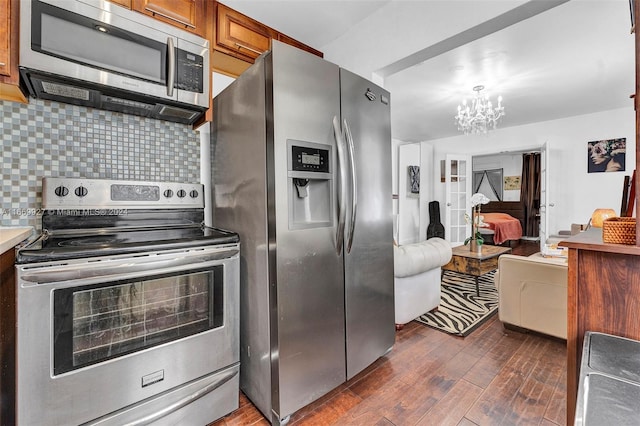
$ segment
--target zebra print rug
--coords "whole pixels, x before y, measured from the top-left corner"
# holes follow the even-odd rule
[[[437,310],[423,314],[415,320],[423,324],[441,331],[460,336],[466,336],[497,312],[498,304],[498,294],[494,284],[494,272],[487,273],[479,278],[480,297],[476,296],[475,281],[473,277],[453,272],[445,271],[441,285],[441,300]]]

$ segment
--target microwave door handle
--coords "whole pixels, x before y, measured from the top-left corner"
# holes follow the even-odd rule
[[[175,83],[176,67],[176,54],[174,46],[174,42],[172,37],[168,37],[167,42],[168,55],[167,90],[167,96],[173,96],[173,92]]]

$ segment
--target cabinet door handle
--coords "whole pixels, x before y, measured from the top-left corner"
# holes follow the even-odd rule
[[[0,62],[0,66],[6,66],[6,63],[4,62]]]
[[[162,13],[150,8],[146,7],[145,6],[145,10],[146,10],[154,15],[158,15],[165,18],[173,21],[190,28],[195,29],[196,29],[195,25],[194,25],[190,23],[176,18],[167,14]]]
[[[243,48],[259,55],[260,55],[265,52],[262,52],[260,51],[247,46],[239,43],[235,42],[235,45],[239,48]]]

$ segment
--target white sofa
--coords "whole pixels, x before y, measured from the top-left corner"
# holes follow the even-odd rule
[[[545,258],[538,253],[528,257],[505,254],[499,257],[498,270],[495,275],[495,282],[499,297],[499,318],[504,324],[531,330],[564,339],[567,339],[567,282],[568,278],[566,259],[558,258]]]
[[[449,262],[452,256],[451,245],[443,239],[435,237],[422,242],[394,247],[395,300],[395,323],[400,326],[437,307],[440,302],[441,267]]]

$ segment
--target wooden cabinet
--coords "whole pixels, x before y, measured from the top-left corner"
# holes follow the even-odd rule
[[[191,32],[205,38],[206,26],[205,0],[106,0],[110,2],[134,11],[148,15],[158,20]]]
[[[18,55],[18,38],[19,0],[0,0],[0,100],[8,100],[26,103],[27,99],[19,86]]]
[[[3,402],[0,405],[0,424],[5,425],[10,425],[15,424],[15,343],[15,325],[16,321],[15,300],[15,271],[14,267],[15,257],[15,251],[12,249],[0,254],[0,400]]]
[[[271,40],[278,35],[268,27],[222,4],[217,3],[217,10],[215,14],[215,44],[214,48],[225,53],[245,61],[251,63],[261,54],[270,49],[271,45]]]
[[[306,45],[214,0],[207,0],[205,4],[206,24],[206,38],[210,41],[211,47],[210,64],[211,70],[220,73],[233,77],[237,77],[251,65],[259,55],[270,49],[272,40],[278,40],[314,54],[323,58],[323,53]],[[212,121],[213,115],[211,106],[205,117],[204,121]],[[197,122],[195,126],[202,124]]]
[[[239,76],[260,55],[271,48],[271,40],[278,40],[314,54],[321,57],[324,55],[319,51],[253,19],[218,2],[212,2],[212,9],[208,14],[212,14],[211,25],[207,32],[212,47],[211,64],[212,70],[232,76]]]
[[[0,74],[6,76],[10,75],[9,69],[10,71],[11,58],[10,51],[11,43],[10,26],[11,22],[10,17],[11,6],[9,0],[0,0],[0,31],[2,35],[0,38],[1,45],[0,46]]]
[[[132,9],[132,0],[105,0],[107,1],[124,7],[128,9]]]
[[[640,310],[640,247],[602,243],[602,229],[592,228],[562,242],[561,245],[569,247],[568,266],[568,312],[567,335],[567,424],[573,424],[578,390],[579,374],[584,336],[587,331],[600,332],[640,340],[640,325],[637,315]]]
[[[203,37],[205,36],[205,7],[204,0],[130,0],[132,9],[136,11],[150,16]],[[117,0],[118,3],[122,4],[127,0]]]

